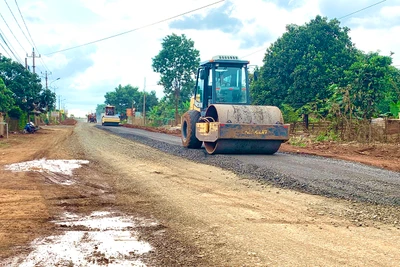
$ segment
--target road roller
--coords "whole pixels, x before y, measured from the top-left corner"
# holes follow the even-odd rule
[[[106,105],[104,108],[104,114],[102,115],[101,122],[103,126],[119,126],[120,124],[120,117],[116,113],[115,106],[110,105]]]
[[[249,61],[239,59],[237,56],[219,55],[201,63],[197,71],[194,93],[191,99],[189,110],[183,114],[181,124],[181,138],[183,146],[187,148],[200,149],[203,145],[208,154],[273,154],[278,151],[281,144],[289,139],[289,124],[284,124],[282,113],[278,107],[272,106],[251,105],[250,100],[248,69]]]

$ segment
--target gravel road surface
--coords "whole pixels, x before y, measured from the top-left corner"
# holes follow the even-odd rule
[[[270,182],[280,187],[293,189],[309,193],[377,204],[394,205],[400,205],[400,173],[385,170],[357,163],[314,156],[300,155],[285,153],[277,153],[273,155],[208,155],[204,149],[195,150],[183,148],[179,137],[160,133],[150,132],[138,129],[121,127],[105,127],[98,125],[96,127],[128,139],[137,141],[171,154],[207,164],[227,169],[244,176]]]
[[[1,147],[0,168],[0,266],[202,266],[384,266],[397,267],[400,260],[400,211],[397,205],[382,205],[374,203],[398,203],[398,174],[336,160],[279,153],[273,156],[217,155],[209,156],[203,149],[193,150],[184,149],[177,137],[121,127],[104,127],[79,121],[75,126],[48,126],[35,135],[22,135],[13,137]],[[71,161],[85,163],[68,174],[57,172]],[[33,169],[10,170],[7,166],[14,163],[31,166],[34,161]],[[347,199],[329,198],[319,195],[339,196]],[[385,196],[383,182],[390,184]],[[299,191],[314,192],[320,194],[303,193]],[[50,163],[51,169],[44,171]]]

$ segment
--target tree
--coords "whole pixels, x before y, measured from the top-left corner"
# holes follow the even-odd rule
[[[173,34],[165,37],[162,43],[162,50],[152,59],[153,61],[152,67],[155,72],[160,73],[160,79],[159,84],[164,87],[164,92],[167,98],[173,100],[175,111],[175,121],[179,121],[179,107],[180,103],[184,102],[190,98],[191,90],[194,86],[194,76],[197,68],[200,62],[199,51],[194,48],[194,42],[183,34],[180,36]]]
[[[170,121],[176,121],[175,118],[175,107],[174,102],[164,96],[159,102],[159,103],[152,108],[148,113],[147,115],[149,119],[150,120],[151,120],[154,126],[159,126],[169,124],[172,122]],[[182,114],[188,110],[189,110],[190,101],[188,100],[189,101],[181,102],[178,108],[178,114]]]
[[[174,120],[175,114],[175,109],[173,104],[164,96],[157,105],[152,108],[148,113],[147,116],[154,126],[159,126],[167,124],[169,121]]]
[[[99,115],[104,112],[104,107],[105,109],[106,104],[97,104],[96,109],[96,115]]]
[[[35,109],[43,113],[47,113],[50,109],[50,107],[54,107],[56,103],[56,96],[54,92],[53,92],[49,89],[45,89],[40,92],[38,100],[35,104]]]
[[[349,29],[345,27],[341,28],[338,20],[334,19],[329,21],[325,18],[318,16],[303,26],[291,25],[287,25],[287,32],[267,49],[264,59],[264,64],[261,68],[258,81],[254,82],[252,88],[252,97],[255,104],[266,104],[280,106],[283,104],[287,104],[296,109],[300,108],[315,101],[329,98],[332,92],[328,89],[331,84],[340,84],[344,76],[344,71],[348,69],[355,61],[355,49],[348,35]]]
[[[394,118],[396,118],[400,119],[400,99],[399,101],[391,103],[390,104],[390,111],[392,114]]]
[[[384,96],[383,99],[381,99],[377,105],[378,110],[380,114],[387,114],[390,112],[393,116],[398,117],[398,112],[395,111],[397,110],[393,110],[393,106],[400,105],[400,70],[393,66],[389,66],[388,68],[388,72],[386,73],[389,84],[387,87],[387,91],[386,91]]]
[[[9,117],[14,119],[18,120],[23,116],[23,112],[18,106],[14,106],[7,112],[9,113],[7,113]]]
[[[25,69],[24,66],[5,57],[0,57],[0,78],[2,78],[6,87],[13,93],[13,98],[16,106],[18,106],[23,112],[28,113],[36,110],[40,110],[43,112],[47,112],[48,105],[55,102],[55,95],[43,90],[40,79],[37,74],[34,74]]]
[[[149,111],[153,106],[157,105],[158,101],[155,90],[149,93],[145,92],[145,93],[139,91],[138,87],[134,87],[129,84],[125,86],[118,85],[113,92],[107,92],[105,96],[105,104],[113,105],[116,107],[116,111],[120,113],[125,113],[127,108],[135,107],[137,111],[143,111],[143,95],[146,94],[146,111]]]
[[[330,105],[334,107],[339,111],[341,115],[351,120],[352,117],[368,120],[376,116],[389,113],[391,107],[400,97],[400,93],[399,89],[400,83],[400,71],[391,65],[393,59],[389,56],[380,56],[377,52],[365,54],[359,51],[356,62],[345,72],[345,86],[336,85],[332,86],[332,96],[330,100]]]
[[[150,92],[140,92],[141,96],[141,100],[136,106],[138,111],[142,112],[143,110],[143,104],[145,104],[145,111],[147,112],[151,110],[154,106],[158,105],[159,102],[155,92],[154,90]],[[145,94],[145,100],[143,97]]]
[[[379,114],[378,103],[384,99],[386,94],[392,91],[392,84],[389,73],[390,73],[390,66],[393,60],[388,56],[381,56],[375,52],[376,53],[362,54],[358,55],[358,61],[353,64],[348,71],[345,71],[347,84],[350,88],[350,96],[358,116],[364,119],[370,119]]]
[[[116,112],[121,113],[125,113],[125,112],[127,108],[131,108],[139,102],[141,97],[138,87],[134,87],[129,84],[125,86],[117,85],[119,86],[115,88],[115,91],[109,92],[106,93],[105,98],[105,103],[109,105],[114,105],[116,108]]]
[[[13,94],[5,85],[1,77],[0,78],[0,113],[5,113],[9,111],[12,107],[14,103]]]

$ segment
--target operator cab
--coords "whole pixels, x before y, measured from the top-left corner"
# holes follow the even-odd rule
[[[107,105],[105,108],[105,115],[110,116],[114,116],[115,114],[115,107],[113,106]]]
[[[208,61],[202,62],[198,70],[194,98],[194,106],[201,110],[201,114],[210,104],[250,105],[249,96],[248,71],[247,66],[249,61],[239,60],[237,56],[216,56]]]

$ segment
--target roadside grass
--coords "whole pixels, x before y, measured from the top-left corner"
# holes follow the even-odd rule
[[[295,146],[302,147],[306,147],[309,142],[310,144],[311,139],[304,137],[306,136],[301,135],[299,136],[294,136],[290,137],[289,141],[288,142],[290,145]]]
[[[328,131],[330,132],[322,133],[319,134],[315,137],[314,141],[318,142],[335,141],[339,141],[340,138],[337,133],[336,133],[332,131]]]

